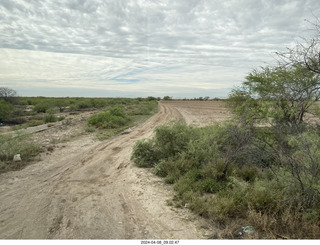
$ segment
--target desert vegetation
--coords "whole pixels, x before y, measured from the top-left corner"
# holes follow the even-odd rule
[[[12,170],[17,170],[35,160],[35,158],[41,151],[41,146],[28,133],[22,130],[46,124],[50,127],[61,121],[62,125],[66,125],[70,124],[69,115],[80,115],[83,113],[90,113],[90,114],[83,126],[86,133],[95,133],[101,141],[139,123],[148,118],[157,111],[157,99],[153,97],[132,99],[126,98],[59,98],[37,97],[19,97],[14,89],[0,87],[0,123],[2,127],[0,133],[0,173]],[[20,154],[22,161],[13,161],[14,154]]]
[[[182,120],[171,124],[158,127],[153,138],[148,140],[143,140],[136,143],[132,157],[133,161],[140,167],[152,167],[155,174],[164,178],[165,183],[173,184],[176,195],[174,199],[177,206],[183,207],[187,205],[192,210],[202,216],[206,217],[226,226],[233,222],[245,223],[264,233],[263,237],[274,238],[280,237],[297,238],[319,238],[319,160],[319,131],[315,128],[301,129],[297,132],[289,127],[273,128],[274,127],[253,128],[238,122],[229,122],[200,128],[186,125]]]
[[[149,168],[156,175],[164,179],[165,184],[172,185],[175,195],[167,204],[189,209],[213,223],[220,225],[223,231],[218,237],[229,238],[240,238],[238,227],[250,227],[252,238],[315,239],[320,238],[320,152],[319,101],[320,95],[320,55],[319,25],[314,25],[317,35],[304,43],[279,55],[278,64],[255,69],[248,74],[241,86],[232,90],[226,102],[217,101],[227,103],[234,116],[226,121],[200,127],[188,124],[182,118],[156,127],[152,138],[138,140],[133,147],[131,159],[138,167]],[[18,97],[14,90],[7,88],[0,88],[0,126],[9,126],[9,133],[16,130],[15,134],[0,133],[0,173],[21,168],[31,161],[40,151],[39,145],[29,136],[17,130],[44,124],[54,127],[56,122],[60,121],[68,123],[68,116],[90,111],[83,124],[87,133],[95,132],[100,140],[105,139],[139,123],[157,111],[157,98],[152,97],[132,99],[124,98],[66,98]],[[111,199],[120,202],[118,213],[138,208],[142,214],[139,218],[125,219],[109,225],[122,224],[124,220],[134,226],[141,217],[147,217],[145,210],[138,205],[137,196],[145,195],[144,191],[149,182],[141,182],[143,172],[139,172],[134,168],[128,168],[130,148],[133,141],[149,135],[149,131],[156,125],[172,118],[184,117],[186,110],[173,101],[172,97],[164,96],[165,102],[158,104],[163,110],[148,123],[145,130],[142,126],[130,135],[121,135],[121,140],[114,139],[111,143],[101,144],[99,149],[87,148],[80,159],[64,159],[63,163],[72,163],[77,170],[83,170],[76,180],[89,178],[95,189],[112,186],[116,188]],[[58,187],[65,207],[70,193],[63,191],[70,190],[70,178],[64,179],[66,185],[59,186],[65,176],[60,175]],[[70,168],[63,164],[55,176],[63,172],[68,177]],[[201,105],[207,104],[210,97],[193,98]],[[104,189],[95,198],[103,197],[98,207],[104,205],[106,200],[101,193],[106,193]],[[108,161],[98,155],[103,150],[102,154],[110,154]],[[133,183],[140,186],[140,190],[127,188]],[[145,222],[139,225],[139,230],[145,232]],[[14,161],[14,156],[18,153],[23,160]],[[54,224],[49,231],[53,233],[58,225]],[[100,175],[105,169],[108,165],[108,174]],[[5,211],[13,206],[9,200]],[[58,218],[59,229],[64,218]],[[73,195],[79,193],[79,187],[74,189]],[[142,200],[153,199],[153,194]],[[65,215],[75,208],[70,206]],[[106,224],[103,219],[100,223],[92,222],[101,225]],[[70,219],[65,219],[67,229]],[[96,182],[111,181],[100,185]],[[132,202],[125,202],[126,198],[131,198]],[[30,179],[35,178],[32,171]],[[194,118],[189,116],[189,123]],[[57,217],[64,217],[59,212]],[[102,229],[103,234],[109,229]],[[73,198],[72,203],[79,200]],[[80,188],[88,188],[84,185]]]

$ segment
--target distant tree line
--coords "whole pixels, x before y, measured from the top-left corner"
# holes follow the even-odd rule
[[[211,100],[216,101],[223,100],[217,97],[212,98],[212,99],[208,96],[204,96],[206,97],[201,97],[187,98],[181,99],[184,101],[190,101],[188,100],[193,101],[191,100],[196,101],[207,101]],[[171,96],[165,96],[164,95],[163,100],[173,100],[175,99]]]

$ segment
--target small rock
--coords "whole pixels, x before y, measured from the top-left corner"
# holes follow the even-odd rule
[[[184,208],[189,208],[189,204],[187,202],[184,206]]]
[[[16,154],[15,156],[14,154],[13,161],[16,162],[22,161],[20,154]]]

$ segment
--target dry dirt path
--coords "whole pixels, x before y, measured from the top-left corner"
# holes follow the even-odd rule
[[[172,187],[165,184],[148,170],[135,167],[130,160],[133,145],[139,139],[151,137],[154,129],[157,125],[182,116],[178,109],[169,103],[159,103],[159,112],[151,118],[128,133],[117,136],[102,142],[95,141],[89,137],[83,137],[67,143],[65,147],[56,150],[50,155],[20,171],[11,172],[0,175],[0,239],[153,239],[198,239],[205,238],[214,232],[210,227],[204,225],[204,221],[191,214],[187,209],[175,209],[165,204],[172,198]]]

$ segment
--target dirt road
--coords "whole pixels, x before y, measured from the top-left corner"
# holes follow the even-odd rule
[[[38,162],[27,167],[20,171],[11,172],[0,175],[0,239],[154,239],[201,239],[210,236],[214,231],[204,221],[194,215],[187,209],[174,209],[165,203],[172,198],[172,187],[164,184],[162,180],[153,175],[148,169],[141,169],[134,166],[130,160],[133,145],[139,139],[151,137],[154,128],[160,124],[176,118],[183,117],[189,122],[197,122],[202,125],[205,118],[197,117],[195,111],[192,115],[192,108],[181,104],[159,103],[159,112],[147,121],[126,134],[122,134],[102,142],[96,141],[91,137],[81,137],[76,140],[69,142]]]

